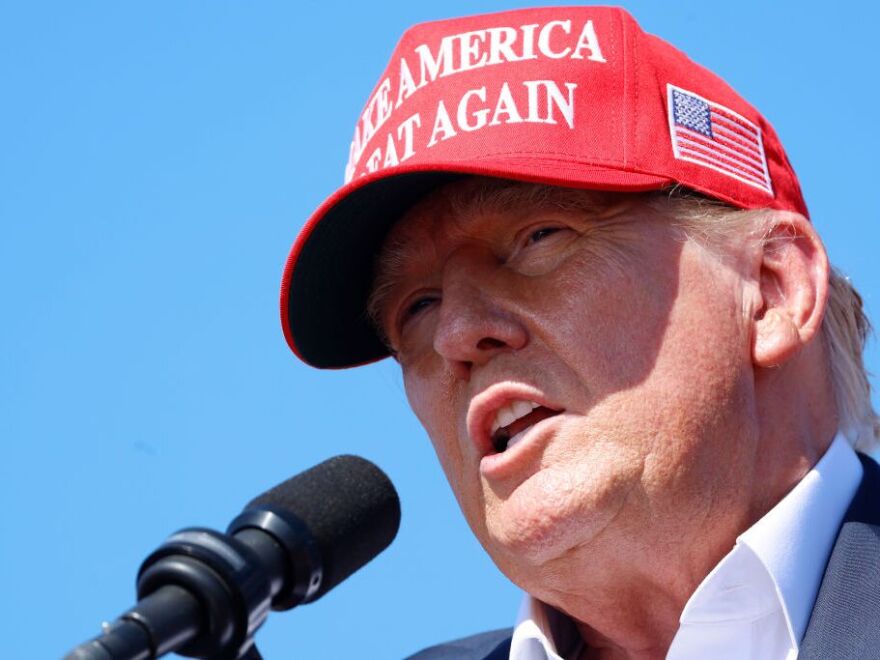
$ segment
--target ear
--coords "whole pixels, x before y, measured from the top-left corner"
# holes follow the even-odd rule
[[[760,269],[760,291],[762,304],[753,321],[753,335],[752,358],[755,365],[761,367],[771,367],[783,364],[816,336],[821,326],[828,292],[829,266],[825,250],[814,227],[803,215],[773,210],[766,236],[761,246]]]

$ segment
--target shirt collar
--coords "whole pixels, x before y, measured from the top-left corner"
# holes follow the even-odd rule
[[[863,470],[855,453],[842,435],[838,435],[824,455],[803,479],[771,510],[738,538],[734,550],[709,573],[688,601],[681,615],[681,623],[696,623],[751,616],[781,604],[792,640],[793,648],[797,649],[806,629],[828,558],[847,508],[859,485]],[[580,642],[574,624],[564,625],[566,616],[526,594],[520,607],[512,639],[510,658],[518,660],[544,659],[557,660],[572,652]],[[752,589],[739,589],[744,580],[754,582]],[[716,598],[722,592],[725,598]]]
[[[567,657],[575,657],[583,643],[573,621],[557,610],[526,594],[525,594],[520,606],[511,642],[511,648],[509,656],[510,660],[560,660]]]
[[[808,474],[769,512],[738,538],[737,543],[748,547],[761,562],[772,580],[788,622],[793,644],[796,649],[804,635],[822,578],[840,526],[849,505],[861,481],[863,469],[854,451],[842,435],[838,435],[824,455]]]

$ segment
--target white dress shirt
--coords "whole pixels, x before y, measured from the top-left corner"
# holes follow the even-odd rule
[[[687,601],[680,617],[680,625],[669,650],[666,660],[742,660],[754,658],[765,660],[794,660],[797,655],[840,524],[862,478],[862,467],[855,453],[844,438],[839,434],[815,467],[768,513],[736,539],[735,546],[706,577]],[[575,658],[582,648],[582,642],[570,620],[561,613],[526,595],[521,605],[511,644],[510,660],[557,660]]]

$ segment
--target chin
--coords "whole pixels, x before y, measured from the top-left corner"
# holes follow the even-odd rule
[[[544,566],[565,555],[573,545],[566,542],[565,535],[549,526],[533,527],[527,529],[505,529],[490,532],[490,541],[487,545],[487,550],[503,572],[516,582],[519,574],[526,568],[535,568]]]
[[[571,509],[570,502],[554,502],[545,500],[536,506],[537,502],[530,498],[513,498],[513,501],[505,502],[486,523],[488,542],[483,544],[502,570],[509,575],[526,566],[537,567],[544,566],[568,555],[573,549],[582,547],[589,542],[604,517],[598,512]],[[515,499],[528,500],[521,505]],[[564,504],[557,507],[553,504]]]
[[[576,469],[543,470],[521,484],[502,500],[494,500],[486,509],[484,546],[502,570],[516,582],[515,574],[524,567],[548,567],[554,563],[570,558],[574,551],[582,557],[590,552],[590,547],[601,543],[602,537],[623,511],[632,480],[609,475],[577,465]]]

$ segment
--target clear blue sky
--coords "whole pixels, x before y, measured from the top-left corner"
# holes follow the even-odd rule
[[[133,603],[135,573],[140,561],[172,531],[191,524],[222,528],[253,495],[327,457],[344,452],[364,455],[383,467],[398,486],[403,506],[403,527],[393,548],[320,602],[271,618],[257,638],[266,658],[398,658],[436,641],[512,623],[519,597],[470,537],[421,429],[407,408],[395,365],[387,362],[348,372],[317,372],[297,363],[282,340],[277,308],[280,274],[289,246],[310,212],[340,183],[355,119],[402,30],[414,22],[526,5],[516,2],[368,3],[298,2],[0,2],[0,438],[0,488],[5,518],[0,546],[4,658],[56,658]],[[786,145],[833,261],[855,281],[875,318],[879,313],[877,157],[876,3],[735,3],[639,1],[626,4],[646,29],[665,37],[720,74],[765,112]],[[872,344],[867,361],[876,372],[880,358]]]

